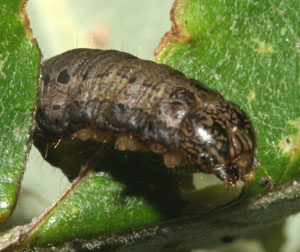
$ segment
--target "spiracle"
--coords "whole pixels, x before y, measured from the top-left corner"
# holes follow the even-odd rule
[[[100,143],[113,143],[118,150],[143,151],[150,151],[162,154],[164,162],[167,167],[181,166],[186,163],[194,167],[198,171],[214,174],[229,184],[233,184],[254,170],[254,152],[256,145],[255,134],[250,120],[244,111],[235,104],[224,99],[219,92],[206,86],[194,79],[189,79],[182,73],[168,66],[141,59],[123,52],[112,50],[82,49],[74,49],[61,54],[47,60],[42,65],[33,133],[34,144],[38,147],[46,159],[45,145],[40,141],[48,141],[46,136],[54,136],[58,139],[70,138],[84,141],[91,139]],[[54,148],[53,142],[46,145]]]

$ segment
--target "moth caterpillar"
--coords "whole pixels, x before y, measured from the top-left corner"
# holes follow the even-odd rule
[[[121,150],[144,151],[151,151],[162,154],[167,167],[179,166],[185,162],[195,167],[198,171],[214,174],[226,182],[233,184],[253,170],[254,150],[256,146],[255,134],[250,120],[246,113],[235,104],[224,99],[219,92],[206,86],[194,79],[189,79],[182,73],[168,66],[141,59],[126,53],[113,50],[81,49],[74,49],[49,59],[42,64],[33,136],[35,143],[43,136],[54,135],[60,138],[69,137],[84,140],[91,139],[102,143],[113,142],[116,148]]]

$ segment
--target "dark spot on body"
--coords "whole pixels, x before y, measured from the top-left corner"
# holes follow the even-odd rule
[[[59,105],[55,105],[51,108],[54,110],[58,110],[62,107]]]
[[[146,126],[147,131],[151,132],[154,128],[154,124],[152,120],[147,123],[147,128]]]
[[[80,104],[78,100],[74,100],[73,104],[74,103],[78,108],[80,105]]]
[[[170,104],[175,107],[177,106],[181,106],[182,104],[182,103],[178,101],[174,101]]]
[[[99,73],[98,75],[97,73],[97,78],[103,78],[105,75],[105,73]]]
[[[176,100],[180,100],[184,101],[187,105],[191,105],[194,101],[195,99],[195,95],[191,92],[187,90],[183,89],[180,88],[180,89],[175,90],[170,96],[170,98]]]
[[[117,105],[117,109],[121,111],[124,111],[124,104],[118,103]]]
[[[286,140],[287,145],[288,144],[292,143],[291,142],[291,141],[288,137]]]
[[[94,98],[90,100],[87,102],[87,104],[99,102],[99,99],[98,98]]]
[[[68,83],[70,79],[70,75],[68,73],[67,69],[63,69],[65,70],[61,71],[59,75],[58,74],[57,82],[64,84],[67,84]]]
[[[48,85],[49,81],[50,83],[50,78],[49,74],[44,74],[42,78],[42,79],[44,83],[44,85]]]
[[[135,77],[133,77],[129,79],[129,83],[134,83],[135,82],[137,78]]]
[[[88,75],[88,72],[87,72],[83,75],[82,76],[82,80],[86,80]]]
[[[154,89],[155,85],[151,83],[143,83],[144,88],[145,87]]]
[[[92,119],[92,115],[90,113],[86,112],[84,112],[81,116],[81,123],[86,124],[84,123],[89,123]]]

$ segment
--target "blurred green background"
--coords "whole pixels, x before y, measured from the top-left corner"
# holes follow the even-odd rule
[[[91,0],[87,1],[81,0],[28,0],[27,10],[34,36],[36,37],[43,55],[45,59],[70,49],[82,47],[109,49],[115,49],[128,52],[141,58],[154,60],[153,53],[164,33],[170,30],[171,26],[169,14],[174,0]],[[37,150],[33,147],[29,160],[22,185],[22,192],[15,211],[12,217],[0,230],[4,230],[9,227],[26,223],[39,214],[55,200],[59,197],[69,183],[60,170],[50,166],[42,159]],[[300,214],[288,218],[283,230],[287,241],[279,251],[284,252],[300,252],[300,246],[299,236],[300,230]],[[209,251],[251,251],[264,252],[262,246],[256,241],[238,241],[233,244]]]

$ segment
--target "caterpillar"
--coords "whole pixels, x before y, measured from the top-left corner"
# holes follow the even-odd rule
[[[189,79],[182,73],[166,65],[140,59],[130,54],[114,50],[82,49],[74,49],[48,59],[42,65],[35,115],[33,135],[34,144],[49,135],[55,135],[60,139],[69,137],[83,141],[90,139],[102,143],[114,143],[117,150],[144,151],[150,151],[161,154],[167,167],[180,166],[187,163],[198,171],[206,173],[212,173],[227,183],[233,184],[254,170],[254,152],[256,145],[255,133],[250,120],[244,111],[235,104],[224,99],[218,91],[210,88],[195,79]],[[39,150],[46,156],[45,151]]]

